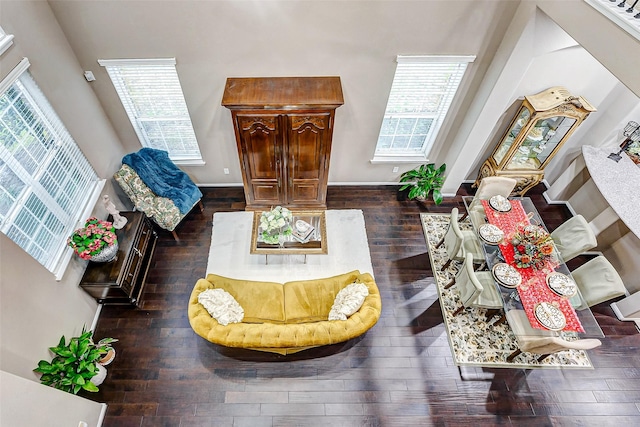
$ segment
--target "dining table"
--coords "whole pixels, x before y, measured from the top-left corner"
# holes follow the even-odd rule
[[[511,310],[524,310],[533,331],[552,331],[556,333],[573,333],[582,338],[603,338],[604,334],[588,305],[580,293],[568,267],[553,243],[548,230],[530,197],[505,197],[487,199],[481,201],[481,206],[475,201],[473,209],[481,209],[481,220],[472,221],[472,225],[484,252],[487,267],[492,273],[494,283],[502,298],[505,314]],[[469,212],[474,196],[464,196],[463,201]],[[527,245],[532,240],[543,242],[538,245]]]

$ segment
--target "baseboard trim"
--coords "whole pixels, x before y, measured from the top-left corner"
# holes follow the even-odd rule
[[[95,313],[90,329],[94,333],[100,316],[103,305],[104,304],[98,304],[98,306]]]
[[[636,324],[636,328],[640,331],[640,319],[634,318],[627,318],[623,315],[615,302],[610,304],[611,308],[618,320],[625,321],[632,321]]]
[[[331,186],[400,186],[406,183],[392,182],[330,182],[326,185]],[[198,183],[197,187],[207,188],[208,187],[243,187],[243,183]]]
[[[207,188],[208,187],[243,187],[243,183],[200,183],[196,185],[198,186],[197,187]]]
[[[103,424],[106,414],[108,406],[106,403],[101,403],[102,406],[97,425],[97,427],[101,427]]]

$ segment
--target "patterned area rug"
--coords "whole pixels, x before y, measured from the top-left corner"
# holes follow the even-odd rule
[[[446,270],[440,271],[441,266],[445,264],[447,258],[444,245],[437,249],[435,247],[447,230],[449,219],[449,214],[433,214],[421,213],[421,220],[431,263],[434,274],[445,325],[447,329],[449,341],[455,363],[459,366],[501,367],[530,369],[535,368],[594,368],[585,351],[570,350],[551,355],[541,362],[535,360],[540,356],[522,352],[511,364],[505,360],[517,347],[516,340],[507,323],[495,326],[488,325],[485,321],[484,309],[468,308],[456,316],[452,314],[461,304],[456,285],[448,289],[444,289],[458,271],[460,263],[453,262]],[[468,218],[459,223],[462,229],[473,229]],[[562,336],[568,340],[576,339],[575,334],[567,333]]]

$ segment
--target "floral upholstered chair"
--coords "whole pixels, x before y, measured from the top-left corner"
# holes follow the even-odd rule
[[[182,214],[174,202],[168,198],[157,196],[150,189],[130,166],[123,164],[119,170],[114,174],[114,178],[119,185],[131,200],[137,210],[142,211],[160,227],[171,232],[174,238],[179,241],[175,228],[187,214]],[[199,205],[201,211],[203,211],[203,206],[200,199],[195,203]]]

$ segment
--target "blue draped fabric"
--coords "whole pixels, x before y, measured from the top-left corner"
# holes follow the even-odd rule
[[[131,167],[138,175],[145,184],[157,195],[161,197],[165,197],[173,201],[183,215],[188,213],[195,203],[202,198],[202,193],[189,177],[170,160],[166,151],[145,147],[134,153],[129,154],[123,157],[122,163]]]

